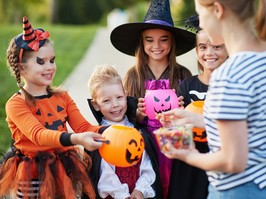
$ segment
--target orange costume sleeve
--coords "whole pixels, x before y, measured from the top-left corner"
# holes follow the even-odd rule
[[[60,141],[61,133],[68,132],[66,124],[68,122],[74,132],[83,132],[90,131],[97,132],[100,127],[91,125],[81,114],[71,97],[66,92],[61,94],[42,96],[36,99],[36,106],[29,107],[22,98],[20,94],[16,94],[7,101],[6,105],[7,121],[12,134],[12,137],[15,141],[14,145],[23,152],[32,151],[46,151],[63,147]]]

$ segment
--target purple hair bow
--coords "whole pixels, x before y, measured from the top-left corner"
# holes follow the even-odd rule
[[[169,79],[161,79],[157,80],[148,80],[145,82],[145,86],[146,90],[156,90],[161,89],[165,90],[166,89],[170,89],[170,84]]]

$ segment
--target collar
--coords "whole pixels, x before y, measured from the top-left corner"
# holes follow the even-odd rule
[[[103,126],[114,125],[112,124],[117,125],[121,125],[125,126],[134,127],[134,125],[130,122],[129,121],[126,115],[124,119],[124,120],[120,122],[115,122],[107,120],[104,118],[102,118],[102,120],[101,125]]]

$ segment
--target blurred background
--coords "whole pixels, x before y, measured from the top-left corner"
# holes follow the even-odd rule
[[[18,90],[15,79],[11,76],[6,64],[6,51],[9,42],[13,37],[22,32],[22,17],[27,16],[34,29],[35,28],[41,27],[49,31],[52,35],[51,39],[55,41],[56,61],[58,68],[54,81],[54,85],[59,85],[65,80],[81,59],[93,40],[98,29],[104,27],[113,28],[118,24],[128,22],[142,22],[149,6],[151,0],[0,0],[0,82],[1,80],[0,93],[0,155],[10,148],[11,139],[10,132],[5,120],[5,102]],[[178,21],[195,13],[194,0],[170,0],[172,16],[176,26],[179,26]]]
[[[8,24],[21,23],[21,18],[26,15],[36,23],[67,24],[96,24],[94,23],[105,25],[107,22],[107,16],[113,9],[118,8],[126,11],[129,15],[129,21],[142,21],[145,14],[150,3],[150,0],[0,0],[0,24]],[[194,12],[194,0],[170,0],[171,8],[173,19],[178,19],[184,16],[188,16]]]

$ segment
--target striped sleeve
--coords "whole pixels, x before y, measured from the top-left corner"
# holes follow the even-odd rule
[[[245,171],[237,174],[231,174],[214,171],[209,171],[207,172],[210,183],[219,190],[225,190],[252,181],[261,189],[265,189],[266,185],[266,101],[266,52],[257,53],[255,52],[243,52],[229,58],[225,63],[212,73],[212,75],[209,88],[205,102],[204,110],[204,114],[208,139],[208,143],[210,147],[210,151],[213,152],[220,150],[221,145],[216,120],[244,120],[247,122],[248,130],[248,146],[249,150],[247,167]]]

